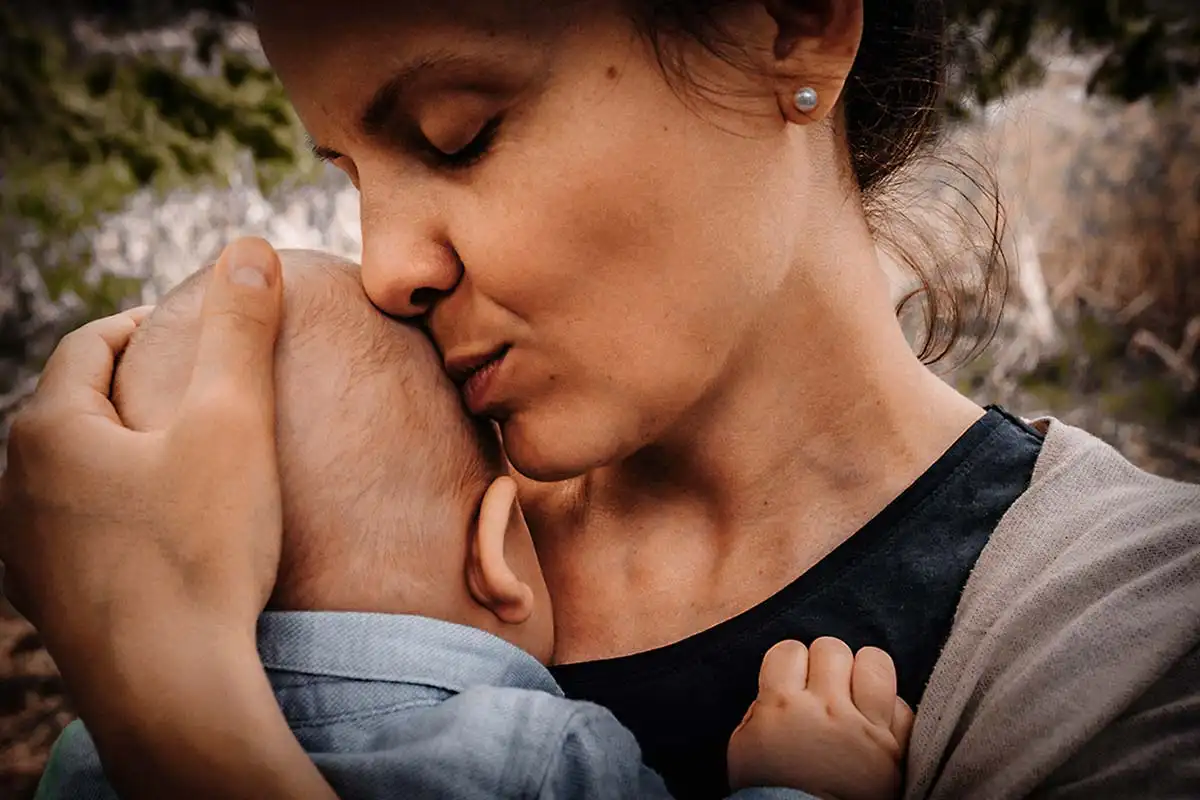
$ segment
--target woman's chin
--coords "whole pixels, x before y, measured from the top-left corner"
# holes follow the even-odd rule
[[[514,469],[529,479],[541,482],[556,482],[578,477],[597,467],[610,463],[618,457],[616,450],[593,422],[571,425],[567,419],[562,421],[531,418],[525,414],[516,414],[500,424],[506,456]]]

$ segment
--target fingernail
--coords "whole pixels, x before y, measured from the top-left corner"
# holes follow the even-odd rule
[[[248,264],[244,265],[231,265],[230,279],[233,283],[252,288],[266,288],[268,284],[265,272],[261,266],[256,264]]]
[[[228,253],[230,279],[233,283],[251,288],[266,288],[270,283],[269,251],[263,252],[268,246],[259,247],[254,240],[246,240],[232,244]]]

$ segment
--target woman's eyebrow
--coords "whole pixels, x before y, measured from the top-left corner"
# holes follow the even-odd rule
[[[459,53],[440,51],[427,54],[413,60],[397,69],[375,92],[359,116],[359,127],[366,136],[377,136],[392,118],[404,96],[425,81],[435,77],[441,81],[462,82],[463,88],[495,92],[503,82],[496,75],[501,65],[493,58],[474,57]]]

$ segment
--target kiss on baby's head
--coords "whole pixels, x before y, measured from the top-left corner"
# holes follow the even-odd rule
[[[420,614],[491,630],[546,660],[553,642],[547,597],[527,530],[513,499],[511,482],[496,481],[504,469],[494,433],[468,417],[431,344],[418,330],[380,314],[362,292],[357,265],[321,252],[279,251],[284,268],[285,310],[276,352],[277,445],[283,497],[284,533],[280,570],[271,606],[278,609],[352,611]],[[139,328],[122,357],[113,384],[113,403],[127,425],[139,431],[165,427],[183,397],[193,364],[203,297],[210,269],[199,270],[168,294]]]

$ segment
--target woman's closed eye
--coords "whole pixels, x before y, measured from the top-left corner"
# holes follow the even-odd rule
[[[429,104],[416,115],[398,114],[390,121],[382,123],[371,133],[372,138],[418,158],[432,168],[458,171],[474,166],[492,150],[506,114],[497,111],[495,102],[471,96],[464,102],[461,95]],[[329,147],[315,144],[310,140],[313,152],[319,159],[331,163],[348,174],[353,182],[358,185],[357,167],[350,157]]]
[[[358,182],[357,169],[353,162],[344,154],[323,145],[316,144],[309,135],[307,139],[313,156],[320,161],[331,164],[346,173],[355,187],[358,188]]]
[[[451,169],[461,169],[472,166],[488,154],[494,143],[502,121],[502,116],[498,115],[487,120],[465,143],[458,143],[465,137],[459,136],[457,142],[454,137],[423,135],[426,140],[428,153],[438,164]]]

